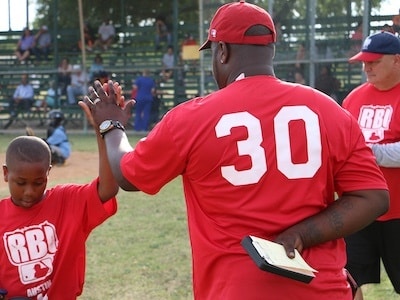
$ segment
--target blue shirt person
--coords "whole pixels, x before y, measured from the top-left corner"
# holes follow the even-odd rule
[[[156,89],[156,84],[154,79],[150,75],[150,70],[144,70],[141,76],[137,78],[132,88],[136,91],[136,96],[135,98],[136,102],[135,107],[134,130],[139,131],[147,131],[149,126],[151,108]]]

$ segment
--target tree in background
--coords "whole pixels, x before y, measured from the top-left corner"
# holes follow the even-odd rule
[[[91,24],[100,24],[103,19],[108,18],[112,19],[115,24],[122,26],[136,26],[147,21],[153,21],[157,15],[163,15],[172,17],[172,0],[149,0],[145,1],[111,0],[107,1],[108,9],[104,6],[103,2],[95,0],[86,0],[82,2],[85,20],[90,20]],[[37,0],[38,7],[37,18],[34,25],[43,24],[53,24],[55,11],[59,28],[78,28],[79,18],[77,1],[65,0]],[[317,0],[317,17],[333,17],[346,16],[348,11],[353,11],[353,14],[362,15],[362,6],[363,0]],[[287,0],[283,1],[275,1],[274,8],[274,12],[275,18],[283,19],[304,18],[307,14],[307,4],[309,0]],[[197,24],[198,20],[198,1],[188,0],[178,0],[179,4],[179,21],[183,20],[188,23]],[[215,11],[215,7],[220,5],[219,1],[203,0],[204,4],[204,15],[207,20],[211,18],[212,11]],[[268,0],[247,0],[262,6],[268,9]],[[380,8],[381,0],[371,0],[371,7],[376,8]]]

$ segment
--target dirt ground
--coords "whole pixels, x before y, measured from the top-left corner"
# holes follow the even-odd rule
[[[92,178],[94,179],[98,174],[98,153],[82,152],[72,152],[70,158],[66,161],[65,165],[59,166],[53,166],[50,172],[49,178],[49,182],[48,187],[52,186],[53,184],[69,182],[73,183],[75,182],[80,183],[89,182]],[[2,179],[0,182],[0,194],[5,195],[3,194],[8,194],[8,189],[7,184]],[[5,161],[4,153],[0,153],[0,161],[2,165]]]
[[[58,179],[56,180],[64,179],[67,181],[72,181],[77,178],[93,177],[97,176],[98,172],[98,154],[89,152],[72,152],[71,156],[68,159],[64,165],[60,166],[54,166],[51,171],[50,175],[50,179]]]

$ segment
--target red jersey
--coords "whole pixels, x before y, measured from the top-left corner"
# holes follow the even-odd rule
[[[343,107],[349,111],[358,121],[360,127],[366,142],[372,144],[376,143],[383,144],[396,142],[400,141],[400,84],[389,90],[385,91],[380,91],[371,84],[367,82],[353,90],[346,98],[343,103]],[[400,186],[399,182],[400,174],[400,168],[393,168],[380,167],[386,179],[389,188],[390,198],[390,207],[387,213],[377,219],[381,221],[400,218]]]
[[[87,185],[60,185],[48,190],[41,202],[29,209],[25,209],[14,205],[9,197],[0,201],[0,210],[2,214],[0,221],[0,288],[8,290],[8,297],[24,296],[34,300],[47,299],[67,300],[76,299],[82,292],[85,273],[85,243],[91,231],[116,212],[117,206],[115,197],[104,203],[99,199],[97,189],[98,179]]]
[[[193,256],[193,273],[194,295],[196,299],[294,299],[319,300],[323,294],[325,299],[351,299],[351,292],[343,272],[346,261],[345,245],[343,239],[335,240],[304,250],[302,254],[307,262],[319,272],[309,285],[259,270],[240,244],[243,237],[250,234],[271,239],[284,230],[308,217],[318,213],[334,201],[334,193],[372,188],[387,189],[385,181],[376,164],[371,150],[367,147],[356,121],[333,100],[317,91],[305,86],[283,82],[271,76],[254,76],[235,81],[228,86],[203,98],[197,98],[181,104],[167,113],[146,138],[140,141],[132,152],[125,154],[120,164],[124,177],[141,190],[150,194],[156,193],[175,176],[182,175],[188,216],[188,224]]]

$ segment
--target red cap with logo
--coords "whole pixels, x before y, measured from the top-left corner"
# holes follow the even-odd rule
[[[227,43],[236,44],[267,45],[276,42],[276,33],[273,21],[269,13],[260,7],[246,2],[243,0],[240,1],[223,5],[217,11],[212,19],[208,33],[208,38],[200,48],[199,50],[210,48],[211,42],[223,41]],[[244,35],[249,28],[256,25],[262,25],[267,27],[271,32],[271,34],[265,35]]]

